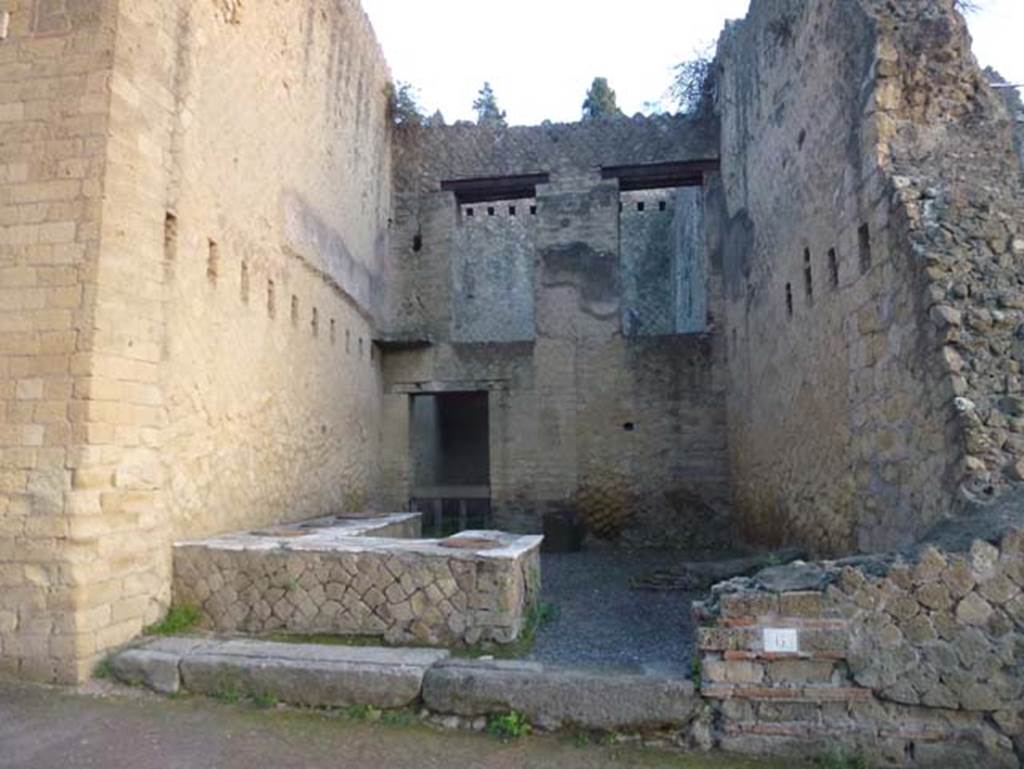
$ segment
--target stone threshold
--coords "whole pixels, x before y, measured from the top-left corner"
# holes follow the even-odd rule
[[[533,725],[550,730],[570,727],[608,731],[639,731],[688,726],[702,712],[702,701],[691,680],[680,676],[564,667],[526,661],[453,659],[445,649],[361,647],[282,643],[250,639],[217,639],[174,637],[152,640],[112,655],[109,664],[114,677],[125,684],[142,685],[162,694],[185,692],[213,696],[268,698],[291,705],[330,708],[364,706],[388,710],[420,705],[437,715],[474,718],[517,711]]]

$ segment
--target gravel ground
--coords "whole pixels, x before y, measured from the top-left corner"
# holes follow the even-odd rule
[[[690,602],[700,594],[675,591],[630,590],[630,578],[643,576],[657,569],[677,566],[684,557],[677,551],[625,551],[608,549],[569,554],[542,554],[542,599],[557,607],[557,618],[539,629],[530,659],[554,663],[587,666],[643,668],[652,672],[689,672],[694,627],[690,614]]]

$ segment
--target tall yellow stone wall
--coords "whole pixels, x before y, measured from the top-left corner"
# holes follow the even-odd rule
[[[75,398],[81,394],[89,364],[96,285],[114,39],[115,7],[114,2],[44,3],[15,0],[2,6],[10,15],[8,37],[0,45],[0,675],[66,680],[77,677],[76,657],[95,651],[95,633],[86,639],[82,631],[93,619],[71,611],[79,602],[88,571],[84,561],[95,547],[84,535],[71,488],[82,455],[78,448],[90,430]]]
[[[81,680],[104,651],[131,638],[167,608],[172,540],[366,505],[373,489],[380,390],[378,363],[370,339],[385,297],[390,155],[386,64],[356,0],[172,2],[165,0],[50,2],[13,2],[11,36],[0,47],[0,402],[4,410],[0,436],[0,673],[49,680]]]

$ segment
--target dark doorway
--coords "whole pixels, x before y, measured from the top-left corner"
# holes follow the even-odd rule
[[[413,462],[413,487],[411,509],[424,513],[424,536],[443,537],[462,530],[488,528],[490,516],[489,412],[487,392],[454,392],[410,396],[411,446]]]

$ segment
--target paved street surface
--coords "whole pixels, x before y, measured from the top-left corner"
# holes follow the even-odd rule
[[[101,695],[81,695],[62,690],[0,684],[0,767],[43,769],[263,769],[335,769],[624,769],[662,767],[669,769],[781,769],[782,763],[675,755],[619,746],[578,746],[573,739],[535,736],[507,744],[485,735],[431,730],[423,727],[360,722],[316,713],[259,709],[251,705],[226,704],[199,698],[162,699],[143,693],[118,691]]]

